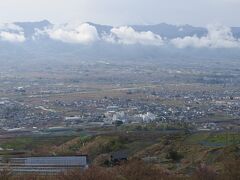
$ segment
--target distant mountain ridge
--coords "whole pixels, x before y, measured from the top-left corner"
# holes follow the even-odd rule
[[[38,29],[43,30],[43,29],[53,25],[52,23],[51,23],[47,20],[42,20],[44,21],[34,22],[15,22],[14,24],[22,28],[23,28],[24,32],[26,37],[29,37],[34,35],[36,29]]]
[[[37,30],[41,32],[47,29],[54,29],[55,25],[46,20],[36,22],[15,22],[14,24],[20,27],[21,31],[19,34],[12,34],[4,32],[3,35],[7,35],[9,41],[1,40],[1,33],[0,34],[0,63],[20,61],[35,62],[64,61],[95,60],[108,60],[121,62],[122,60],[141,61],[150,61],[173,60],[180,61],[184,59],[220,59],[224,60],[229,59],[240,60],[240,27],[231,27],[231,33],[223,31],[223,34],[217,32],[217,38],[213,34],[213,38],[208,39],[208,29],[203,27],[196,27],[189,25],[171,25],[164,23],[153,25],[129,25],[121,29],[108,25],[104,25],[86,22],[84,26],[79,29],[68,29],[64,32],[64,25],[56,30],[52,35],[52,37],[48,34],[41,35],[37,38],[33,38]],[[92,41],[91,37],[89,39],[88,29],[97,40],[92,43],[85,43],[86,39]],[[118,33],[116,37],[112,36],[113,28]],[[176,38],[180,41],[175,44],[170,40]],[[86,37],[79,37],[79,30],[82,34],[86,33]],[[15,38],[21,42],[14,43],[10,41]],[[74,40],[75,36],[79,40],[76,44]],[[187,45],[182,47],[177,47],[184,43]],[[223,45],[216,48],[212,48],[212,46]],[[23,35],[25,36],[25,41],[21,39]],[[222,39],[218,41],[218,34]],[[101,37],[96,37],[96,32]],[[123,33],[128,33],[125,37]],[[103,37],[106,33],[107,37]],[[230,48],[226,46],[231,46]]]
[[[163,37],[171,39],[173,38],[191,36],[195,35],[199,37],[203,36],[207,34],[207,28],[203,27],[196,27],[189,25],[173,25],[165,23],[159,23],[161,24],[149,25],[125,25],[131,27],[137,31],[150,31],[154,33]],[[35,31],[35,29],[39,29],[41,30],[48,27],[55,25],[53,24],[47,20],[42,20],[44,21],[34,22],[15,22],[14,24],[24,29],[25,37],[29,37],[33,35]],[[114,26],[107,25],[103,25],[90,22],[85,22],[95,27],[100,35],[101,34],[105,32],[105,33],[109,33],[113,27]],[[240,27],[231,27],[232,32],[234,37],[236,38],[240,38]]]

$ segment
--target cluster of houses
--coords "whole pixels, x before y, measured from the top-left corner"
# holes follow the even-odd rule
[[[41,106],[37,107],[27,105],[21,102],[14,101],[7,99],[3,99],[5,100],[0,100],[0,129],[5,129],[10,131],[16,129],[35,128],[36,127],[44,127],[48,126],[57,122],[60,122],[62,118],[59,114],[53,111],[49,110],[49,111]]]
[[[146,124],[154,122],[160,122],[165,124],[182,123],[188,123],[195,126],[199,129],[219,130],[226,127],[226,123],[221,125],[222,124],[214,122],[220,118],[216,115],[220,114],[234,120],[240,118],[240,97],[231,92],[196,92],[161,91],[153,91],[147,90],[145,91],[135,93],[142,93],[144,98],[129,98],[136,92],[131,92],[130,96],[122,97],[107,97],[96,99],[86,99],[67,101],[61,100],[49,101],[42,99],[38,106],[32,105],[5,98],[0,99],[0,128],[10,130],[14,129],[35,128],[42,128],[54,126],[64,126],[69,127],[83,124],[96,125],[133,124]],[[66,111],[58,111],[55,109],[66,109]],[[228,121],[230,124],[232,121]]]
[[[64,119],[72,121],[67,123],[76,125],[80,122],[100,122],[105,125],[117,123],[126,124],[132,124],[141,123],[145,124],[153,122],[161,122],[167,124],[182,122],[183,123],[188,123],[194,126],[198,129],[219,130],[224,129],[226,124],[216,123],[214,122],[219,120],[218,114],[222,114],[230,119],[236,119],[240,117],[240,98],[236,97],[232,97],[228,94],[204,93],[183,94],[175,93],[170,94],[164,96],[156,92],[152,93],[147,92],[151,98],[156,99],[160,97],[163,99],[163,103],[152,100],[150,101],[146,101],[137,99],[117,98],[105,98],[97,100],[83,100],[70,103],[59,102],[58,105],[63,105],[68,108],[70,107],[81,113],[81,115],[77,114],[76,117],[71,118],[67,117]],[[175,100],[177,102],[181,102],[181,105],[174,105]],[[173,104],[164,103],[164,101],[172,101]],[[228,121],[230,124],[232,121]]]

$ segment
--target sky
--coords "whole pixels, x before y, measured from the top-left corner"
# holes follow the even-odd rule
[[[0,0],[0,22],[32,21],[37,21],[46,19],[54,23],[62,23],[71,21],[92,22],[102,24],[116,25],[137,24],[155,24],[164,22],[172,24],[189,24],[197,26],[206,26],[207,24],[220,23],[229,26],[240,26],[240,0]]]

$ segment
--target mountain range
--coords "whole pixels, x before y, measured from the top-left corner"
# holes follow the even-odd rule
[[[198,35],[196,36],[200,37],[203,36],[207,34],[207,28],[203,27],[196,27],[189,25],[174,25],[163,23],[159,23],[161,24],[151,25],[128,25],[133,28],[137,31],[150,31],[163,37],[169,38],[173,38]],[[42,29],[53,26],[53,24],[47,20],[42,20],[44,21],[34,22],[15,22],[14,24],[20,27],[24,30],[26,37],[30,38],[30,37],[34,35],[35,31],[35,29]],[[98,33],[100,34],[105,33],[103,32],[109,33],[113,27],[114,26],[97,24],[90,22],[85,22],[97,28]],[[234,37],[239,38],[240,38],[240,27],[231,27],[231,31],[232,31]]]
[[[0,25],[0,62],[17,61],[48,61],[52,60],[56,61],[95,60],[114,60],[118,61],[125,60],[151,60],[174,59],[240,59],[240,27],[228,27],[220,25],[213,25],[206,27],[196,27],[189,25],[172,25],[164,23],[153,25],[131,25],[115,27],[107,25],[101,25],[89,22],[83,23],[68,23],[59,25],[55,25],[46,20],[38,22],[17,22],[10,24],[4,24]]]

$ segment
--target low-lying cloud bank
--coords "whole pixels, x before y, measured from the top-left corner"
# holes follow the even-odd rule
[[[36,41],[43,36],[56,41],[60,41],[66,43],[78,44],[85,45],[92,44],[98,42],[102,42],[111,44],[128,45],[156,46],[173,46],[177,48],[186,48],[190,47],[195,48],[240,48],[240,39],[235,38],[232,33],[230,28],[225,26],[219,25],[210,25],[207,27],[208,33],[200,38],[196,35],[192,36],[187,36],[180,38],[168,39],[150,31],[137,31],[133,28],[129,26],[114,27],[107,32],[103,32],[99,33],[97,27],[88,23],[70,23],[62,25],[54,25],[46,27],[43,29],[35,29],[35,33],[30,38],[26,38],[24,34],[24,30],[20,27],[14,24],[9,23],[7,24],[0,24],[0,41],[7,41],[13,43],[21,43],[27,40],[31,39]]]
[[[0,41],[4,41],[14,43],[21,43],[25,41],[26,39],[24,35],[23,29],[20,27],[16,25],[9,23],[5,24],[0,24]]]
[[[133,28],[125,26],[116,28],[112,28],[110,34],[105,33],[101,34],[98,34],[96,27],[87,23],[82,23],[84,24],[69,24],[61,26],[54,26],[50,28],[48,28],[42,31],[40,30],[36,30],[36,32],[33,38],[33,39],[37,39],[36,37],[43,35],[47,35],[50,38],[54,40],[61,41],[67,43],[86,44],[90,44],[99,41],[116,44],[131,45],[139,44],[144,45],[155,45],[153,46],[163,45],[164,43],[161,37],[149,31],[145,32],[138,32],[133,29]]]
[[[99,38],[98,33],[95,27],[86,23],[82,23],[84,24],[72,25],[69,24],[58,27],[54,26],[54,27],[50,29],[46,29],[45,31],[49,36],[51,39],[61,41],[67,43],[72,43],[87,44],[92,43],[98,40],[99,40]]]
[[[26,40],[24,34],[22,33],[12,33],[3,31],[1,32],[0,33],[0,40],[4,41],[13,42],[13,43],[16,42],[20,42],[20,43],[25,41]]]
[[[238,39],[234,38],[230,28],[225,26],[219,25],[210,25],[206,28],[208,29],[208,33],[207,35],[202,37],[192,36],[193,37],[189,36],[183,38],[179,38],[173,39],[170,41],[172,44],[178,48],[194,47],[195,48],[239,48],[240,46],[240,39]]]
[[[139,44],[144,45],[150,45],[157,46],[165,44],[161,36],[155,34],[150,31],[144,32],[139,32],[135,31],[132,27],[122,26],[124,27],[112,28],[111,30],[111,34],[107,35],[103,35],[103,40],[107,41],[106,42],[122,44],[129,45]]]
[[[111,29],[109,33],[98,34],[97,28],[93,26],[86,23],[76,25],[67,25],[59,27],[55,26],[51,28],[44,31],[51,39],[69,43],[89,44],[98,41],[103,41],[109,43],[115,44],[130,45],[134,45],[138,44],[148,46],[155,46],[172,45],[177,48],[185,48],[189,47],[198,48],[240,48],[240,40],[233,37],[233,35],[230,28],[225,26],[219,25],[211,25],[207,27],[208,31],[207,35],[201,37],[193,36],[187,36],[183,38],[168,39],[161,37],[161,36],[150,31],[146,31],[140,32],[135,30],[131,27],[127,26],[115,27]]]

